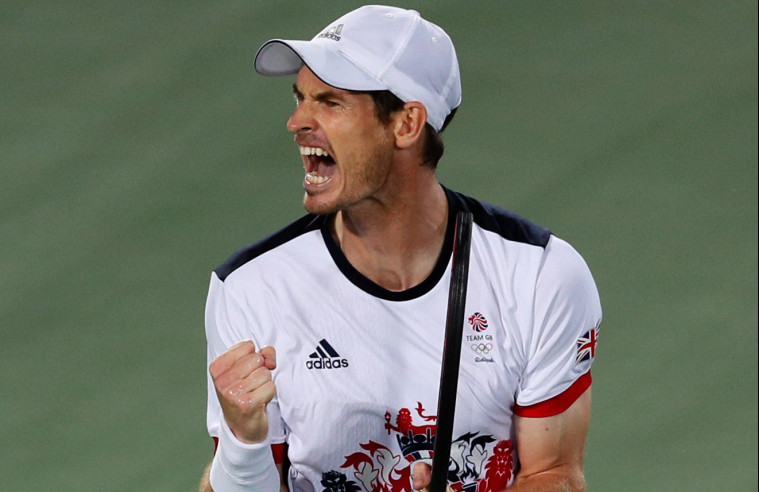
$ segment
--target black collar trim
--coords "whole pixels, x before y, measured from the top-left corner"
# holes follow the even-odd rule
[[[330,232],[330,225],[334,219],[333,215],[323,222],[321,230],[325,245],[337,266],[346,278],[359,288],[371,295],[388,301],[406,301],[418,298],[426,294],[434,288],[442,278],[447,268],[452,253],[454,229],[454,219],[459,208],[463,205],[452,192],[444,188],[448,202],[448,221],[442,250],[434,268],[428,277],[418,285],[403,291],[392,291],[384,288],[366,277],[351,265]]]

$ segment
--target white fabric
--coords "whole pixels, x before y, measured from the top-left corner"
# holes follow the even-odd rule
[[[248,492],[252,490],[263,492],[278,492],[280,488],[280,478],[275,466],[269,442],[265,441],[257,444],[246,444],[239,441],[231,431],[222,418],[220,422],[221,432],[219,436],[219,442],[210,471],[210,484],[215,492]]]
[[[411,300],[391,301],[372,295],[343,274],[328,250],[321,230],[312,230],[262,254],[234,270],[223,282],[214,274],[211,279],[206,314],[209,363],[237,341],[251,339],[259,347],[270,344],[276,348],[278,368],[272,373],[279,394],[268,407],[270,443],[288,442],[292,491],[330,490],[325,483],[352,481],[361,490],[371,490],[410,478],[410,460],[428,458],[430,449],[421,449],[417,455],[404,455],[403,437],[424,441],[426,431],[434,431],[437,403],[450,268],[429,291]],[[497,455],[508,455],[511,483],[518,461],[513,424],[513,406],[530,406],[560,394],[589,369],[593,359],[576,364],[577,338],[600,323],[601,309],[596,287],[585,262],[567,243],[552,235],[546,248],[510,240],[474,224],[466,318],[479,313],[488,325],[479,333],[471,323],[465,323],[452,457],[459,481],[464,485],[490,480],[496,486],[490,470]],[[208,394],[208,427],[211,435],[220,435],[219,405],[209,377]],[[320,357],[332,348],[337,356]]]
[[[359,8],[337,19],[309,41],[273,39],[265,43],[258,51],[255,62],[255,69],[263,75],[276,76],[296,73],[304,62],[320,79],[328,84],[341,89],[360,91],[389,90],[405,102],[420,101],[428,112],[428,122],[439,131],[446,117],[461,101],[460,73],[454,46],[448,35],[438,26],[421,18],[418,12],[394,7],[370,5]]]

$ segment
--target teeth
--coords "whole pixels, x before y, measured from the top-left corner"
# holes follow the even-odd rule
[[[323,149],[316,147],[310,147],[300,146],[300,154],[303,155],[329,156],[329,153]]]
[[[321,184],[326,182],[331,178],[315,175],[317,174],[307,173],[306,176],[306,181],[307,181],[312,184]]]

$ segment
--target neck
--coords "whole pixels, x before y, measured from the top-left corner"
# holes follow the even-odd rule
[[[448,208],[445,192],[435,178],[399,194],[394,194],[392,200],[374,203],[371,210],[341,210],[336,216],[333,226],[333,234],[349,262],[362,274],[377,284],[391,291],[402,291],[418,285],[427,278],[434,268],[441,251],[447,226]]]

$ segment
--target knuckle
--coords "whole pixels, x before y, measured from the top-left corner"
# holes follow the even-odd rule
[[[249,416],[265,410],[266,406],[268,402],[259,395],[251,395],[250,397],[240,402],[239,407],[242,413]]]
[[[264,366],[260,366],[251,373],[251,376],[256,380],[263,381],[272,380],[272,375],[270,370]]]
[[[228,397],[236,399],[240,396],[241,393],[243,393],[243,388],[239,385],[233,385],[227,388],[226,387],[225,393]]]
[[[276,394],[276,387],[275,383],[271,380],[268,380],[263,386],[265,392],[267,396],[267,400],[266,403],[268,403]]]
[[[212,377],[217,377],[222,371],[221,364],[219,360],[219,358],[216,358],[209,366],[209,371]]]
[[[233,345],[229,348],[228,352],[239,349],[245,350],[254,347],[253,341],[249,340],[243,340]]]

